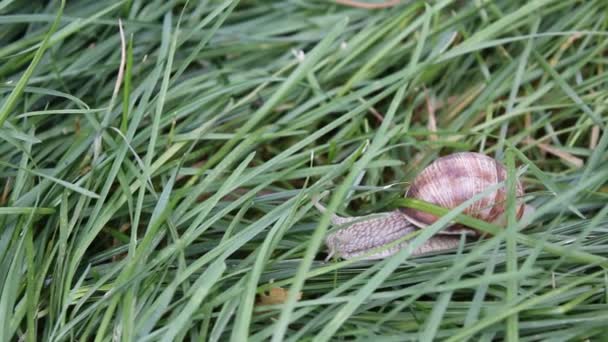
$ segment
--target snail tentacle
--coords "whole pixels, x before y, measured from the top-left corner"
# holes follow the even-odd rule
[[[334,213],[330,216],[330,220],[332,224],[337,225],[341,225],[358,220],[358,218],[356,217],[348,218],[340,216]],[[317,198],[313,198],[313,205],[317,208],[319,212],[324,213],[327,211],[327,208],[323,206],[323,205],[319,203]]]

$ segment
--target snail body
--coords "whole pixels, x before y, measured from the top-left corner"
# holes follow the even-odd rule
[[[492,186],[505,181],[507,174],[506,168],[497,160],[479,153],[465,152],[447,155],[436,160],[424,169],[415,178],[405,196],[434,204],[447,209],[452,209]],[[375,248],[382,246],[434,223],[438,218],[434,215],[410,208],[401,208],[394,211],[369,218],[344,218],[334,215],[331,220],[335,224],[349,224],[348,226],[328,235],[326,241],[330,254],[347,259],[359,256]],[[503,226],[506,224],[505,216],[507,195],[506,184],[503,185],[466,208],[463,213],[478,219]],[[461,234],[472,236],[480,235],[476,230],[458,224],[454,224],[446,228],[413,251],[414,255],[454,248],[459,244]],[[522,184],[516,180],[516,218],[521,218],[527,208],[521,199],[524,193]],[[367,259],[378,259],[392,255],[407,245],[407,241],[367,257]],[[316,204],[321,211],[325,209]]]

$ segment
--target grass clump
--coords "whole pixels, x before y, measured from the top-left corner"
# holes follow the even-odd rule
[[[275,341],[376,339],[385,340],[586,340],[606,336],[608,302],[608,154],[606,65],[608,4],[603,0],[473,1],[392,1],[384,8],[363,8],[355,1],[135,1],[40,2],[0,1],[0,319],[0,340],[194,340]],[[310,199],[329,189],[328,210],[353,215],[385,211],[399,203],[406,182],[436,157],[456,151],[480,151],[504,161],[512,175],[519,172],[527,190],[526,201],[538,209],[527,222],[511,224],[495,237],[462,245],[460,250],[413,258],[405,251],[382,261],[324,261],[323,239],[329,228],[329,217],[317,214]],[[440,209],[405,201],[430,211]],[[473,221],[488,232],[491,225]]]

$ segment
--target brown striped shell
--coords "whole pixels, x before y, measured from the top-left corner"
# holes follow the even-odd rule
[[[423,170],[413,181],[405,197],[422,200],[450,210],[491,186],[505,180],[507,175],[506,168],[499,162],[492,158],[479,153],[466,152],[462,153],[456,153],[439,158]],[[506,207],[506,182],[505,185],[465,209],[464,214],[489,222],[504,225],[504,214]],[[431,224],[437,220],[437,216],[409,208],[403,208],[402,212],[409,221],[420,228]],[[521,217],[524,211],[524,204],[522,198],[524,192],[521,183],[517,180],[516,187],[517,205],[516,210],[517,220]],[[464,232],[475,235],[478,233],[458,225],[454,225],[443,230],[443,234],[458,234]]]

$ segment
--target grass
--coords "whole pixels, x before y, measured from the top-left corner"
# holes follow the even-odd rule
[[[349,1],[151,0],[41,2],[6,0],[0,2],[0,340],[139,340],[279,341],[376,340],[381,341],[430,340],[598,340],[608,335],[608,163],[607,98],[608,4],[603,0],[475,1],[405,1],[387,8],[361,9]],[[418,201],[400,199],[409,181],[434,158],[455,151],[480,151],[504,161],[511,175],[519,174],[536,213],[522,221],[515,221],[513,197],[506,202],[511,214],[507,230],[480,221]],[[457,250],[412,258],[409,248],[381,261],[325,260],[324,237],[330,228],[329,217],[316,212],[310,198],[326,191],[328,211],[356,216],[408,206],[445,215],[441,221],[413,237],[412,245],[420,244],[453,219],[496,235],[464,244]],[[514,190],[513,177],[505,185]]]

